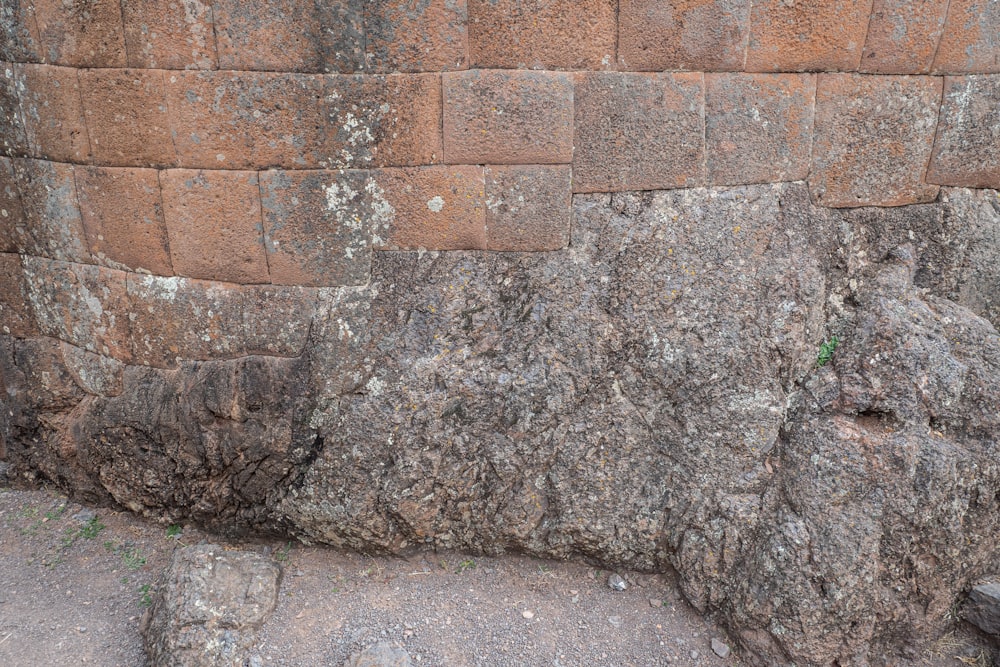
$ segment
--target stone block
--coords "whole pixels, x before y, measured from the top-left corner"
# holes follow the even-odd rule
[[[810,2],[788,2],[784,0],[757,0],[752,3],[749,38],[745,70],[751,72],[823,71],[856,70],[860,62],[873,0],[817,0]]]
[[[476,68],[594,70],[607,69],[613,66],[617,33],[616,2],[611,0],[469,0],[469,40],[470,66]]]
[[[30,150],[21,109],[20,99],[26,89],[24,85],[23,66],[7,62],[0,62],[0,156],[19,157],[30,155]]]
[[[158,175],[155,169],[79,166],[74,169],[83,225],[90,252],[98,263],[115,268],[165,275],[172,274]]]
[[[176,277],[151,276],[129,273],[128,278],[128,291],[131,307],[131,342],[135,363],[156,367],[172,367],[181,361],[231,358],[245,355],[246,349],[243,332],[243,318],[244,288],[235,285]]]
[[[382,73],[399,72],[435,72],[447,70],[464,69],[467,65],[467,23],[468,13],[466,0],[424,0],[415,3],[409,0],[369,0],[365,4],[365,22],[366,66],[369,71]]]
[[[365,188],[367,172],[358,170],[342,171],[266,171],[260,173],[260,181],[265,243],[271,282],[275,284],[321,286],[360,285],[368,282],[371,258],[371,222],[369,198]]]
[[[618,60],[622,69],[648,71],[679,70],[709,71],[742,71],[746,52],[751,0],[620,0]]]
[[[571,75],[557,72],[474,70],[443,75],[444,137],[444,160],[451,164],[557,164],[571,162],[573,154],[573,80]]]
[[[257,172],[215,171],[177,169],[163,171],[160,177],[165,219],[173,269],[178,276],[241,283],[268,283],[268,272],[261,232],[261,213]]]
[[[258,354],[271,356],[294,357],[301,355],[306,347],[316,307],[316,290],[307,287],[259,285],[243,287],[241,293],[242,327],[239,332],[246,354]]]
[[[62,341],[59,346],[61,354],[66,370],[72,377],[77,386],[89,394],[97,396],[115,396],[121,394],[123,387],[123,373],[125,366],[121,361],[94,353]]]
[[[360,3],[353,0],[334,0],[330,2],[316,2],[312,0],[266,0],[258,2],[246,2],[242,0],[213,0],[219,55],[220,69],[313,72],[355,72],[364,70],[364,6],[371,3]]]
[[[26,229],[25,215],[21,201],[12,160],[5,157],[0,157],[0,252],[17,252],[19,248],[18,238]]]
[[[301,168],[317,167],[322,156],[319,150],[325,138],[318,105],[324,78],[318,75],[220,71],[216,72],[172,72],[167,74],[167,105],[170,110],[172,135],[181,167],[213,169],[240,169],[278,167]]]
[[[948,3],[937,0],[875,0],[872,11],[865,45],[859,71],[883,74],[924,74],[929,72],[943,32]]]
[[[964,618],[983,631],[994,636],[1000,635],[1000,581],[994,578],[975,585],[969,593],[968,600],[963,611]]]
[[[566,247],[569,240],[572,199],[572,174],[569,165],[511,165],[487,167],[485,172],[486,180],[486,215],[487,249],[502,251],[535,251],[556,250]]]
[[[91,352],[123,361],[131,361],[130,316],[125,272],[101,267],[28,256],[22,259],[29,297],[42,334],[67,342]]]
[[[595,72],[576,74],[573,174],[573,192],[598,192],[657,189],[700,186],[705,183],[704,130],[704,90],[702,74],[603,73]]]
[[[925,183],[924,173],[930,157],[942,88],[941,79],[924,76],[881,76],[850,74],[823,74],[818,76],[812,166],[809,178],[810,193],[815,203],[829,207],[894,206],[931,201],[937,196],[938,186]]]
[[[164,2],[160,0],[130,0],[121,4],[128,67],[137,68],[181,69],[216,69],[218,65],[213,17],[213,5],[207,0],[186,0],[179,2]]]
[[[733,185],[801,180],[808,176],[813,123],[816,82],[813,74],[706,74],[706,148],[709,183],[713,185]]]
[[[930,183],[978,188],[1000,188],[1000,75],[972,75],[960,77],[945,76],[943,102],[927,178]]]
[[[415,166],[441,162],[441,95],[440,74],[400,74],[395,75],[349,75],[324,77],[320,111],[325,129],[319,163],[326,168],[353,168],[393,166]]]
[[[33,2],[29,0],[6,0],[0,6],[0,61],[27,62],[38,62],[41,58],[40,45],[36,25],[33,14]]]
[[[86,162],[90,155],[89,139],[81,98],[81,89],[78,77],[78,70],[66,67],[32,64],[26,64],[14,68],[21,73],[22,80],[18,87],[27,140],[32,156],[67,162]]]
[[[76,192],[73,165],[32,159],[13,159],[12,163],[23,214],[23,227],[14,226],[16,246],[21,253],[71,262],[92,263],[88,250]]]
[[[79,67],[113,68],[127,66],[124,35],[121,17],[121,3],[117,0],[93,0],[69,2],[65,0],[33,0],[35,17],[43,61],[47,63]]]
[[[375,247],[379,249],[400,250],[420,249],[441,250],[486,249],[485,212],[485,181],[482,167],[464,165],[460,166],[436,166],[416,168],[381,169],[372,172],[372,181],[366,185],[370,195],[374,222],[373,230]]]
[[[96,163],[108,166],[173,166],[177,161],[170,133],[170,114],[166,102],[164,87],[164,72],[159,70],[123,69],[92,69],[80,71],[83,103],[92,152]]]
[[[10,253],[0,253],[0,333],[17,337],[31,337],[40,335],[28,296],[28,289],[19,255]]]
[[[1000,73],[1000,4],[994,0],[949,0],[948,13],[943,34],[934,60],[933,73],[979,73],[983,74]]]

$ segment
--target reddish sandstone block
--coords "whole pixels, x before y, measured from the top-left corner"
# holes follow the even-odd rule
[[[440,76],[436,74],[401,74],[384,76],[378,75],[330,76],[324,78],[320,109],[325,129],[320,164],[325,167],[355,168],[373,166],[411,166],[433,164],[441,161],[441,97]]]
[[[371,172],[372,180],[365,186],[371,195],[374,242],[377,249],[402,250],[414,249],[441,250],[486,249],[485,214],[485,185],[483,168],[475,166],[433,166],[421,168],[382,169]]]
[[[218,67],[211,3],[198,0],[183,0],[179,2],[164,2],[160,0],[130,0],[121,3],[128,67],[137,68],[182,69],[214,69]]]
[[[407,0],[368,0],[365,5],[366,68],[373,72],[433,72],[447,70],[464,69],[467,65],[467,0],[424,0],[418,3]]]
[[[35,20],[33,14],[33,8],[31,0],[5,0],[0,6],[0,61],[27,62],[38,62],[41,58],[40,47]]]
[[[68,164],[29,159],[16,159],[12,161],[23,213],[24,227],[14,227],[17,248],[21,253],[71,262],[91,263],[92,259],[86,248],[86,240],[79,210],[75,186],[73,167]]]
[[[50,0],[33,0],[43,60],[48,63],[79,67],[126,67],[125,43],[121,18],[121,3],[117,0],[88,0],[84,1]]]
[[[89,139],[81,101],[81,94],[77,69],[44,65],[28,64],[19,67],[23,77],[21,105],[27,139],[32,155],[65,162],[83,162],[88,160],[90,155]]]
[[[616,39],[616,2],[612,0],[469,0],[469,46],[471,66],[478,68],[537,69],[607,69],[613,65]]]
[[[715,185],[733,185],[800,180],[808,175],[813,123],[813,107],[816,86],[814,74],[706,74],[706,147],[709,183]]]
[[[599,192],[656,189],[699,186],[705,183],[704,130],[704,91],[702,74],[579,73],[576,78],[573,177],[573,192]]]
[[[90,251],[98,262],[116,268],[123,268],[163,275],[172,274],[157,170],[150,169],[101,167],[76,167],[75,174],[82,219]]]
[[[267,171],[261,173],[261,191],[264,226],[264,238],[271,280],[273,284],[321,286],[361,285],[367,283],[371,258],[371,225],[370,206],[365,188],[367,171]]]
[[[619,12],[619,35],[618,60],[623,69],[649,71],[676,70],[719,71],[742,70],[746,51],[751,0],[621,0]]]
[[[978,188],[1000,188],[1000,75],[973,75],[961,77],[945,77],[943,101],[927,179],[930,183]]]
[[[171,166],[177,161],[170,134],[170,118],[164,94],[164,72],[156,70],[117,69],[81,70],[80,75],[83,92],[83,105],[89,131],[91,148],[95,162],[105,165],[124,166]]]
[[[944,32],[933,65],[933,73],[1000,73],[1000,3],[995,0],[950,0]]]
[[[948,3],[937,0],[874,0],[874,4],[860,67],[860,71],[884,74],[920,74],[929,72],[943,30]]]
[[[444,114],[444,155],[447,162],[453,164],[556,164],[571,162],[573,155],[573,81],[571,75],[555,72],[474,70],[443,75]]]
[[[261,214],[257,172],[211,171],[177,169],[163,171],[160,177],[166,226],[168,234],[172,265],[176,274],[188,277],[242,283],[268,283],[268,272],[261,232]]]
[[[39,335],[36,320],[28,296],[28,291],[20,258],[18,254],[0,253],[0,333],[20,337],[29,337]]]
[[[486,213],[487,249],[503,251],[533,251],[556,250],[567,246],[569,239],[571,212],[572,186],[571,170],[568,165],[545,166],[527,165],[486,167]]]
[[[854,70],[859,66],[873,0],[816,0],[809,2],[789,2],[785,0],[753,0],[752,5],[748,48],[745,71],[770,72]]]
[[[353,0],[335,0],[331,2],[316,2],[312,0],[267,0],[252,2],[241,0],[213,0],[216,33],[218,37],[219,65],[221,69],[314,72],[356,72],[364,69],[364,25],[363,6],[371,3],[360,3]]]
[[[75,345],[88,351],[126,361],[131,359],[129,331],[129,308],[125,272],[99,267],[29,256],[22,259],[30,299],[41,333]]]
[[[25,229],[26,223],[18,189],[12,160],[0,156],[0,252],[17,252],[19,248],[18,243],[18,228]]]
[[[238,169],[276,167],[302,168],[317,167],[324,155],[319,151],[326,140],[319,105],[324,77],[316,75],[234,72],[172,72],[167,74],[167,103],[171,116],[171,130],[180,166],[214,169]]]
[[[878,76],[847,74],[819,75],[817,85],[815,131],[809,189],[816,204],[833,207],[876,206],[894,206],[931,201],[937,196],[938,187],[925,182],[923,176],[931,152],[942,85],[939,78],[914,76]]]
[[[132,353],[136,363],[156,367],[171,367],[184,360],[203,360],[238,357],[246,354],[243,324],[244,288],[240,286],[176,277],[149,276],[129,273],[127,283],[130,304]]]

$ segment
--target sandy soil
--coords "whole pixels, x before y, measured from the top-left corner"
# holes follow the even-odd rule
[[[279,541],[226,542],[187,527],[160,526],[111,509],[83,507],[50,490],[31,491],[2,488],[0,500],[0,666],[74,665],[135,666],[146,664],[137,625],[174,548],[206,541],[270,554],[285,567],[279,605],[260,636],[259,653],[265,665],[342,665],[347,656],[383,639],[405,647],[415,664],[438,666],[654,667],[661,666],[739,667],[747,664],[734,653],[724,660],[711,651],[712,637],[733,645],[718,628],[697,615],[683,600],[670,576],[619,573],[630,583],[625,592],[612,591],[606,583],[610,572],[577,563],[544,561],[521,556],[486,558],[453,553],[424,553],[409,559],[370,557]],[[945,650],[914,665],[965,665],[979,648],[966,635],[954,635]]]

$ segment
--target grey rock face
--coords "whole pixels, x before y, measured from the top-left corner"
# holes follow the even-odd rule
[[[386,642],[380,642],[352,656],[344,663],[344,667],[412,667],[412,663],[407,652],[401,648],[397,648]]]
[[[969,594],[968,601],[964,610],[964,617],[983,631],[995,635],[1000,635],[1000,582],[995,576],[973,587]]]
[[[650,570],[675,569],[690,603],[727,621],[733,639],[764,664],[864,665],[871,650],[888,656],[943,629],[946,612],[974,580],[1000,567],[992,539],[998,527],[1000,403],[1000,282],[1000,200],[995,192],[945,189],[937,203],[893,209],[828,210],[812,207],[802,183],[576,197],[571,247],[552,253],[375,252],[370,285],[317,291],[305,351],[296,358],[250,356],[157,369],[106,364],[47,339],[0,338],[0,432],[13,473],[39,471],[80,495],[233,532],[267,529],[356,550],[394,552],[423,545],[491,553],[509,550]],[[817,367],[818,346],[834,334],[842,341],[829,364]]]
[[[150,664],[154,666],[189,667],[243,666],[250,656],[257,631],[276,606],[280,579],[280,569],[277,564],[256,554],[226,551],[215,545],[201,545],[178,549],[143,621],[142,631]]]

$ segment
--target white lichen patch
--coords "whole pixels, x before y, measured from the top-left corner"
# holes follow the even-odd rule
[[[441,212],[445,205],[445,201],[442,197],[438,195],[428,200],[427,205],[428,209],[436,213]]]

